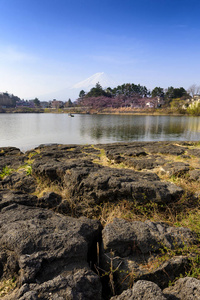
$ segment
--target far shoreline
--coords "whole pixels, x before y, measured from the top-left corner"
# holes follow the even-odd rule
[[[155,116],[194,116],[196,115],[192,115],[185,112],[178,112],[177,110],[173,110],[168,108],[160,109],[155,109],[133,110],[129,108],[127,109],[123,108],[115,109],[107,109],[99,111],[100,110],[94,110],[92,109],[88,111],[79,107],[73,108],[75,107],[69,107],[71,108],[58,109],[44,108],[46,109],[40,108],[22,108],[18,109],[14,108],[5,108],[0,110],[0,114],[14,114],[25,113],[23,114],[32,113],[47,113],[63,114],[61,113],[67,114],[71,113],[72,114],[84,114],[91,115],[95,114],[100,115],[141,115],[148,116],[146,115]]]

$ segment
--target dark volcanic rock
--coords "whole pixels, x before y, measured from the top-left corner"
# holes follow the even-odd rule
[[[0,190],[0,211],[2,210],[1,209],[12,204],[19,204],[28,206],[33,207],[37,207],[53,209],[54,211],[65,214],[69,214],[71,211],[71,209],[68,201],[63,199],[62,198],[61,196],[53,192],[46,193],[42,196],[44,197],[39,198],[36,196],[27,194],[20,191]]]
[[[62,197],[59,195],[53,192],[48,192],[50,193],[45,193],[42,197],[38,199],[38,205],[39,207],[48,208],[53,208],[57,207],[57,209],[62,201]]]
[[[135,201],[135,200],[143,203],[151,201],[162,202],[169,202],[179,198],[183,191],[182,189],[170,183],[161,182],[156,174],[144,172],[136,172],[132,170],[124,169],[115,169],[107,167],[102,167],[88,162],[82,165],[77,162],[73,167],[67,171],[64,177],[65,186],[72,197],[76,197],[83,201],[88,200],[98,204],[105,201],[115,201],[121,199],[129,199]]]
[[[189,171],[189,180],[196,181],[200,181],[200,169],[195,169],[197,170],[193,170]]]
[[[89,269],[89,265],[95,263],[97,258],[97,250],[96,245],[100,238],[100,233],[101,227],[99,222],[90,220],[85,218],[75,219],[56,214],[49,210],[33,208],[19,205],[13,205],[2,209],[0,217],[0,238],[1,262],[3,269],[3,277],[16,273],[18,286],[29,284],[30,290],[26,290],[27,295],[43,295],[48,291],[58,297],[63,295],[63,289],[72,288],[70,293],[81,294],[78,299],[92,299],[92,297],[96,297],[100,299],[101,290],[99,278]],[[13,299],[21,299],[21,296]],[[46,295],[43,299],[49,299]],[[87,291],[88,286],[92,289]],[[58,284],[61,280],[61,286]],[[72,297],[68,299],[77,299]]]
[[[87,147],[76,145],[53,145],[47,145],[49,146],[42,145],[36,148],[40,155],[33,156],[34,160],[32,167],[32,172],[33,176],[37,176],[44,180],[50,179],[48,180],[52,181],[56,180],[60,182],[62,181],[66,171],[76,166],[73,162],[73,160],[76,160],[80,166],[84,163],[81,162],[85,160],[89,163],[101,152],[88,145]],[[27,152],[27,157],[31,152]]]
[[[165,223],[157,222],[152,222],[148,221],[144,222],[137,221],[133,222],[128,222],[122,219],[115,218],[113,222],[105,226],[102,233],[104,246],[107,252],[114,251],[116,255],[120,255],[121,257],[125,257],[129,255],[134,254],[134,251],[139,250],[143,254],[157,251],[162,248],[166,247],[170,249],[174,249],[178,247],[183,247],[187,244],[194,243],[196,239],[194,235],[189,229],[181,227],[171,227]]]
[[[150,202],[167,203],[179,200],[184,191],[172,183],[161,181],[157,174],[161,169],[166,174],[179,176],[188,172],[190,180],[199,180],[199,170],[191,170],[193,165],[176,161],[177,155],[182,159],[190,159],[189,155],[199,157],[199,149],[193,149],[194,143],[177,142],[135,142],[93,146],[67,145],[41,145],[34,150],[22,154],[18,148],[0,148],[0,174],[5,166],[14,170],[5,176],[3,172],[0,177],[0,280],[16,277],[17,289],[4,298],[8,300],[42,299],[63,300],[74,300],[101,299],[101,288],[100,277],[93,272],[102,273],[102,283],[108,278],[118,293],[130,287],[137,280],[132,289],[114,299],[185,299],[189,299],[192,294],[198,297],[198,282],[188,280],[177,284],[174,289],[168,290],[163,294],[159,287],[165,288],[168,283],[187,270],[190,258],[182,256],[176,256],[164,262],[159,260],[165,250],[170,249],[175,250],[196,242],[196,238],[189,229],[171,227],[163,222],[127,222],[116,218],[113,223],[106,225],[102,233],[101,224],[97,221],[85,218],[75,219],[65,215],[73,215],[78,216],[85,215],[93,217],[100,209],[102,203],[109,202],[117,203],[121,200],[128,200],[142,205]],[[42,184],[48,187],[48,193],[44,193],[41,198],[31,194],[37,191],[41,192]],[[32,167],[32,173],[27,176],[25,166]],[[149,280],[154,282],[148,282],[143,280]]]
[[[100,150],[93,148],[95,147],[89,146],[85,146],[70,144],[68,145],[54,144],[52,145],[41,145],[35,149],[39,154],[40,159],[46,160],[51,159],[60,160],[58,161],[63,161],[75,159],[84,159],[88,154],[88,159],[90,159],[96,157],[96,155],[100,154]],[[31,152],[27,152],[27,156],[29,153]]]
[[[174,162],[172,163],[168,163],[164,166],[162,168],[162,173],[166,173],[169,176],[176,175],[174,176],[179,176],[183,175],[187,172],[189,171],[189,165],[188,163],[178,162]]]
[[[0,155],[1,157],[12,156],[18,156],[22,154],[24,154],[20,151],[21,150],[15,147],[1,147],[0,150]]]
[[[200,158],[200,149],[188,149],[187,151],[189,155],[192,155]]]
[[[175,145],[174,142],[132,142],[128,143],[117,143],[102,145],[97,145],[100,147],[104,148],[110,156],[111,155],[123,153],[124,156],[136,156],[152,154],[163,154],[172,155],[176,156],[184,154],[186,149],[181,144],[179,141],[179,145]]]
[[[48,281],[41,284],[25,284],[20,288],[18,292],[11,295],[10,294],[8,299],[6,296],[5,300],[13,300],[17,299],[22,300],[32,299],[32,300],[36,299],[37,300],[41,299],[46,300],[52,300],[50,299],[57,300],[91,300],[96,299],[101,300],[101,284],[96,275],[90,270],[82,268],[84,269],[80,269],[74,270],[71,274],[64,276],[60,275],[51,280]]]
[[[168,300],[177,300],[175,299],[182,300],[199,300],[200,298],[200,280],[194,279],[196,278],[187,277],[185,278],[181,278],[175,282],[175,285],[167,288],[163,291],[164,295],[166,296]]]
[[[60,182],[65,173],[66,169],[67,169],[63,164],[62,162],[50,160],[51,161],[43,161],[41,158],[41,160],[34,162],[32,166],[32,172],[33,176],[35,176],[39,177],[44,181],[48,179],[51,181],[56,181]]]
[[[138,277],[140,279],[152,281],[156,283],[160,288],[166,288],[170,282],[174,281],[176,278],[180,276],[180,274],[183,275],[188,271],[189,271],[190,263],[188,258],[184,256],[178,256],[172,258],[164,263],[158,268],[154,271],[150,272]]]
[[[139,172],[127,169],[120,169],[105,167],[99,165],[92,162],[92,157],[101,151],[88,147],[69,145],[50,145],[49,147],[41,146],[36,150],[40,152],[40,157],[36,158],[32,166],[32,176],[39,177],[41,181],[57,182],[67,189],[71,200],[79,203],[87,201],[90,207],[103,202],[113,201],[117,201],[121,199],[127,199],[144,203],[151,201],[164,202],[176,201],[182,195],[183,190],[170,183],[160,181],[159,177],[155,173]],[[166,161],[158,156],[154,159],[151,155],[147,160],[146,153],[143,149],[145,147],[154,148],[158,144],[144,143],[132,143],[128,144],[119,144],[119,147],[111,145],[103,146],[109,155],[114,155],[115,159],[119,162],[123,159],[125,164],[130,165],[132,162],[136,169],[151,169],[159,165],[163,165]],[[138,157],[144,156],[144,159],[138,159],[134,160],[133,156]],[[123,158],[120,154],[120,150],[123,154]],[[86,156],[89,152],[89,157]]]
[[[12,168],[14,169],[19,167],[24,161],[24,155],[18,148],[12,147],[4,147],[0,148],[0,174],[3,170],[3,168],[7,166],[7,167]]]
[[[133,285],[132,289],[128,289],[121,294],[122,295],[112,297],[111,300],[196,300],[200,299],[200,281],[194,278],[186,277],[187,278],[182,278],[176,281],[174,286],[167,288],[162,291],[156,284],[150,281],[140,280]]]
[[[121,295],[112,297],[111,300],[166,300],[166,299],[161,289],[154,283],[149,281],[141,280],[134,284],[132,289],[129,289],[123,292]]]
[[[52,160],[48,161],[44,160],[37,160],[33,163],[32,168],[32,172],[33,176],[35,176],[39,177],[43,180],[46,180],[62,182],[64,179],[65,174],[71,172],[67,170],[76,169],[80,170],[83,169],[83,172],[80,171],[80,174],[85,172],[85,168],[87,172],[88,173],[94,166],[94,164],[89,160],[81,160],[83,159],[75,160],[68,160],[64,162],[62,161],[58,161],[52,159]]]
[[[172,281],[181,274],[185,274],[189,267],[189,260],[187,257],[179,256],[173,258],[163,263],[161,263],[159,267],[149,268],[149,267],[157,264],[158,260],[157,255],[166,249],[178,249],[196,242],[197,240],[196,236],[187,228],[183,228],[171,227],[165,223],[157,222],[141,222],[137,221],[133,222],[128,222],[121,219],[114,219],[113,223],[106,225],[102,232],[103,242],[105,254],[104,254],[103,267],[105,270],[112,262],[115,272],[117,289],[121,292],[129,287],[132,282],[140,279],[153,281],[162,288],[164,288],[168,285],[169,281]]]
[[[123,164],[136,170],[150,170],[155,168],[159,166],[163,166],[167,162],[163,156],[167,154],[168,155],[177,156],[184,155],[186,149],[180,145],[175,145],[171,142],[148,142],[144,143],[140,142],[132,142],[134,143],[122,144],[104,145],[102,146],[106,151],[107,156],[112,162],[117,164],[123,162]]]
[[[27,193],[31,193],[35,192],[37,186],[37,182],[32,176],[28,175],[27,176],[27,172],[22,170],[21,172],[15,172],[10,175],[5,177],[1,182],[0,180],[0,187],[4,188],[5,189],[18,190]]]
[[[13,204],[20,204],[28,206],[37,206],[38,200],[39,199],[35,196],[24,193],[20,191],[1,190],[0,190],[0,211],[5,207],[10,205]]]
[[[94,149],[90,146],[85,147],[72,145],[51,145],[51,146],[39,148],[40,156],[36,158],[32,166],[32,175],[42,181],[57,183],[67,190],[71,203],[76,203],[76,215],[85,214],[85,208],[88,207],[88,211],[87,215],[92,215],[89,210],[95,207],[95,205],[103,202],[116,201],[126,199],[143,203],[151,201],[162,202],[167,203],[173,201],[177,201],[183,193],[182,189],[170,183],[165,182],[161,182],[159,178],[156,174],[148,172],[138,172],[128,169],[119,169],[102,166],[96,163],[92,162],[92,158],[99,154],[99,150]],[[129,144],[126,149],[125,144],[120,144],[118,150],[116,146],[108,145],[107,153],[112,150],[118,162],[125,159],[124,164],[128,164],[133,160],[132,156],[145,158],[144,160],[137,158],[134,163],[136,163],[135,167],[139,169],[151,169],[166,162],[158,156],[155,159],[151,158],[146,159],[146,152],[139,148],[139,144]],[[62,202],[58,211],[63,212],[70,212],[68,202]],[[116,150],[124,151],[127,156],[123,158]],[[143,147],[146,145],[143,142]]]
[[[167,143],[157,142],[155,145],[155,147],[152,147],[149,143],[146,148],[148,149],[149,153],[159,153],[164,154],[177,156],[181,155],[185,153],[185,148],[180,146],[175,145],[172,143]]]
[[[147,169],[149,170],[154,168],[158,166],[159,165],[156,161],[155,159],[126,159],[125,165],[127,165],[129,167],[134,167],[134,169],[139,170]]]

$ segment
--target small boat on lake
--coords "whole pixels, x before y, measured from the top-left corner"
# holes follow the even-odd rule
[[[74,117],[74,115],[70,113],[67,115],[70,117]]]

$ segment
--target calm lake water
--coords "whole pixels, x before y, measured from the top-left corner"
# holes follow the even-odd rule
[[[200,117],[174,116],[150,116],[116,115],[77,115],[70,117],[66,114],[0,114],[0,147],[9,146],[14,146],[19,148],[23,151],[33,148],[41,144],[53,143],[74,144],[85,144],[108,143],[122,141],[165,141],[182,140],[195,141],[200,140]]]

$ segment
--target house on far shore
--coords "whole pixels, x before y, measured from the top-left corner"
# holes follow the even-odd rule
[[[50,103],[47,101],[40,101],[40,107],[43,108],[49,108],[50,107]]]
[[[200,95],[199,94],[195,94],[197,95],[194,95],[190,102],[189,107],[190,108],[197,108],[199,106],[200,102]]]
[[[131,104],[131,108],[137,109],[154,108],[160,108],[163,104],[164,106],[164,102],[163,98],[159,97],[146,97],[142,98],[137,98],[133,99],[132,103]]]
[[[158,96],[156,97],[157,101],[157,108],[159,108],[165,104],[165,102],[163,98],[163,97]]]
[[[191,100],[190,102],[192,102],[190,104],[194,105],[198,105],[200,102],[200,95],[199,94],[195,94]]]
[[[30,108],[34,108],[35,106],[34,107],[34,102],[30,101],[25,100],[27,101],[21,100],[19,101],[17,101],[16,104],[16,108],[21,108],[25,107],[28,108],[26,107]]]
[[[160,108],[163,104],[164,106],[164,99],[161,97],[157,96],[157,97],[146,99],[146,104],[145,106],[149,108]]]
[[[151,108],[155,108],[155,104],[154,103],[149,101],[150,102],[146,102],[146,107]]]
[[[58,101],[60,100],[53,99],[53,101],[50,101],[50,107],[54,109],[56,109],[64,107],[64,102],[62,101]]]
[[[199,103],[200,99],[200,95],[198,94],[197,94],[193,96],[192,101],[195,102],[193,101],[198,101]]]

